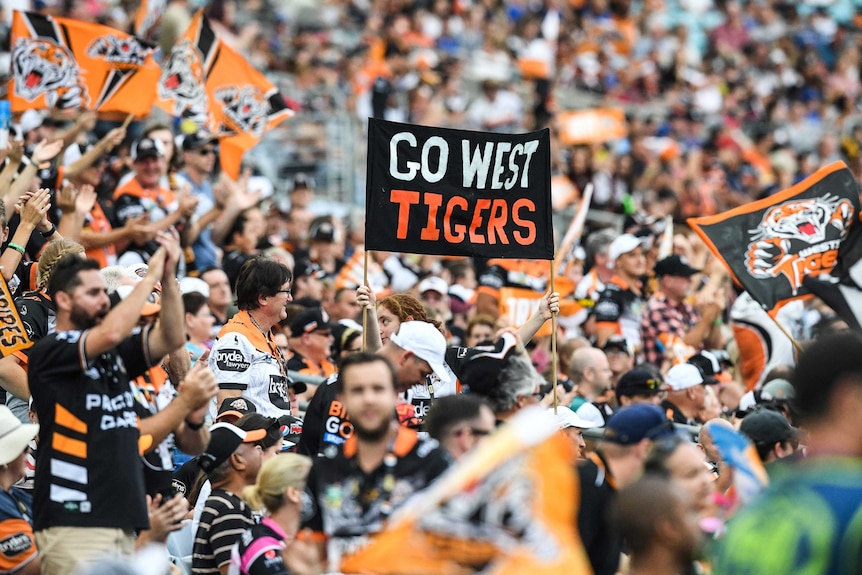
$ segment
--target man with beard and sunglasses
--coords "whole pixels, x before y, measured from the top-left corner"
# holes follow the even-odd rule
[[[447,468],[449,460],[435,440],[420,439],[416,431],[399,425],[396,415],[397,390],[395,369],[383,356],[360,352],[346,357],[340,369],[341,399],[351,416],[354,432],[338,450],[326,452],[315,460],[308,479],[307,491],[310,501],[304,510],[303,523],[318,535],[318,540],[324,543],[330,571],[337,572],[342,558],[364,546],[370,535],[380,531],[391,514],[412,495],[427,486]]]
[[[175,272],[180,253],[176,236],[159,235],[160,246],[151,259],[147,274],[124,300],[112,309],[98,261],[73,255],[61,259],[48,281],[48,293],[56,308],[56,332],[44,337],[31,349],[28,378],[35,410],[41,423],[34,492],[34,526],[45,572],[65,574],[101,555],[132,555],[135,531],[149,527],[139,450],[146,451],[154,442],[154,435],[166,435],[173,420],[165,415],[157,419],[164,427],[141,436],[130,381],[184,343],[182,304]],[[153,326],[137,330],[140,311],[158,281],[162,283],[163,297],[159,321]],[[180,419],[186,412],[180,402],[165,411],[177,411]]]

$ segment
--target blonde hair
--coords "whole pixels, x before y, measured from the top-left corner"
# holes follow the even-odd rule
[[[66,239],[59,239],[51,242],[46,245],[39,257],[37,271],[36,284],[39,289],[46,288],[51,275],[57,263],[65,256],[71,254],[79,254],[83,256],[86,252],[82,245],[72,240]]]
[[[259,510],[264,508],[271,513],[275,512],[285,504],[285,492],[288,487],[293,487],[300,490],[304,488],[312,463],[309,457],[293,453],[281,454],[266,461],[260,470],[255,484],[244,488],[242,496],[253,509]]]

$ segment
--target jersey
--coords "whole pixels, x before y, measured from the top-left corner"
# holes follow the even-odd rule
[[[624,336],[629,344],[638,352],[641,348],[640,326],[646,300],[629,286],[619,276],[614,276],[601,293],[594,309],[596,327],[610,327],[616,333]]]
[[[319,365],[297,353],[294,353],[287,362],[287,367],[289,371],[293,371],[301,374],[324,377],[328,377],[337,372],[335,364],[327,360],[323,360]]]
[[[228,569],[228,575],[289,575],[290,572],[284,562],[281,554],[285,546],[285,541],[288,537],[281,527],[268,517],[263,519],[261,523],[253,526],[245,531],[231,550],[231,562]]]
[[[547,262],[521,259],[490,259],[488,263],[488,268],[479,276],[477,294],[490,296],[498,302],[498,315],[502,317],[518,317],[523,314],[518,310],[510,309],[514,306],[520,306],[520,298],[516,297],[521,292],[534,292],[543,295],[548,289],[549,266]],[[511,293],[513,297],[509,298],[503,297],[504,293]],[[515,301],[506,301],[511,298]]]
[[[342,558],[364,546],[370,535],[380,531],[391,514],[411,496],[428,485],[448,468],[449,460],[433,439],[421,440],[415,431],[399,426],[396,436],[388,447],[388,452],[380,466],[367,474],[357,464],[357,439],[353,437],[342,446],[314,460],[307,482],[306,492],[308,499],[303,511],[303,525],[326,536],[330,571],[337,571]]]
[[[129,219],[138,217],[145,214],[149,216],[150,222],[157,222],[178,209],[179,205],[172,190],[168,188],[158,187],[153,189],[143,188],[136,178],[133,178],[116,189],[113,196],[116,222],[118,226],[124,226]],[[138,246],[135,250],[150,257],[158,249],[159,245],[154,239],[142,246]]]
[[[353,426],[349,421],[346,410],[338,397],[341,388],[337,372],[319,386],[309,403],[303,422],[302,432],[297,447],[297,452],[311,457],[315,457],[334,450],[352,436]]]
[[[118,346],[92,359],[85,356],[85,343],[90,330],[56,332],[43,338],[31,350],[28,376],[34,407],[41,424],[37,457],[34,492],[35,531],[54,526],[96,527],[117,528],[129,531],[148,527],[148,517],[138,449],[139,429],[130,379],[141,374],[160,360],[149,355],[148,327],[122,340]]]
[[[37,557],[38,553],[31,524],[32,518],[32,499],[30,495],[17,488],[13,487],[8,491],[0,488],[0,573],[16,573]]]
[[[218,338],[214,344],[208,360],[209,366],[213,371],[221,389],[242,391],[242,395],[253,401],[262,415],[277,418],[283,415],[290,415],[290,402],[287,376],[283,357],[279,348],[274,342],[270,333],[265,336],[253,323],[247,311],[240,311],[219,331]],[[216,414],[212,413],[214,420]]]
[[[168,406],[177,394],[162,364],[151,368],[133,380],[132,385],[135,396],[137,413],[141,419],[153,416]],[[143,455],[146,492],[152,496],[171,487],[174,467],[173,462],[173,451],[175,443],[174,433],[169,433],[165,439],[156,447]]]
[[[729,523],[727,532],[719,542],[713,568],[715,575],[767,573],[780,573],[784,575],[835,575],[860,572],[862,549],[862,458],[820,457],[785,467],[770,477],[772,483],[760,497],[741,510]]]
[[[112,231],[113,228],[99,201],[96,201],[91,210],[85,217],[83,231],[95,234],[103,234]],[[94,247],[86,250],[86,257],[97,260],[103,268],[116,264],[117,260],[116,248],[114,244],[106,244],[100,247]]]

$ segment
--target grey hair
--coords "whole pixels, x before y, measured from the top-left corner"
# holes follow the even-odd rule
[[[495,413],[504,413],[514,408],[517,404],[519,397],[533,394],[537,386],[542,386],[545,382],[532,364],[529,358],[523,355],[513,355],[507,360],[506,367],[501,370],[497,378],[498,382],[487,394],[487,398],[492,408]]]
[[[119,286],[134,284],[140,281],[141,278],[125,267],[117,265],[113,265],[100,270],[100,274],[105,282],[108,294],[112,294],[116,292]]]
[[[614,229],[610,228],[606,228],[604,229],[598,230],[590,234],[586,241],[586,250],[588,258],[594,258],[597,253],[606,253],[609,246],[618,235]]]

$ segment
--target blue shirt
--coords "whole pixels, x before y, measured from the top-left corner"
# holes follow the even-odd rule
[[[210,226],[201,231],[198,237],[191,246],[195,256],[195,267],[199,272],[217,266],[217,255],[216,246],[212,239]],[[190,185],[193,193],[199,199],[194,216],[198,220],[216,205],[210,181],[204,180],[199,187],[185,172],[178,172],[179,176]]]

